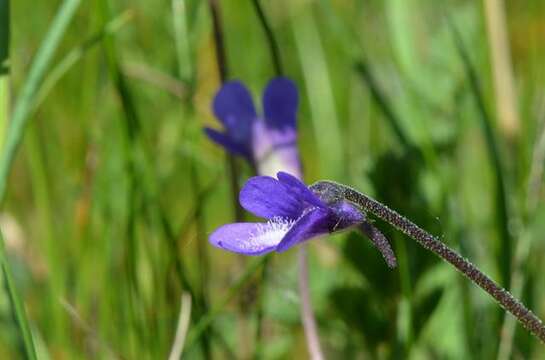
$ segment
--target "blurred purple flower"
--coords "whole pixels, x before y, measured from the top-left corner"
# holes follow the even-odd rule
[[[231,81],[224,84],[217,93],[213,101],[213,110],[215,115],[222,123],[225,129],[224,133],[210,128],[205,130],[210,139],[217,143],[233,154],[242,156],[248,160],[258,174],[266,174],[273,175],[279,170],[285,170],[301,178],[301,167],[297,145],[296,115],[298,104],[298,93],[295,84],[289,79],[282,77],[278,77],[271,80],[266,87],[263,94],[263,116],[259,116],[256,111],[250,94],[247,88],[239,81]]]
[[[278,172],[277,179],[266,176],[258,176],[250,178],[241,190],[239,199],[242,207],[258,216],[268,219],[267,223],[233,223],[222,226],[210,235],[209,240],[214,246],[230,251],[247,255],[259,255],[273,251],[282,252],[297,244],[318,236],[333,233],[360,224],[365,220],[364,216],[357,208],[345,201],[325,204],[303,183],[295,177],[284,172]]]

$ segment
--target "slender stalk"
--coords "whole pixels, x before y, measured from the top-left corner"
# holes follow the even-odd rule
[[[306,244],[301,244],[298,254],[299,262],[299,291],[301,299],[301,317],[303,324],[309,353],[312,360],[320,360],[324,359],[323,353],[320,344],[316,323],[312,309],[308,280],[308,274],[307,251]]]
[[[319,181],[310,188],[327,201],[336,201],[344,199],[358,205],[362,211],[370,213],[387,222],[402,232],[418,242],[421,246],[435,254],[452,265],[475,284],[479,286],[491,296],[506,310],[515,316],[524,327],[545,343],[545,326],[542,321],[527,308],[517,299],[506,290],[497,284],[468,260],[463,257],[436,238],[403,216],[379,202],[347,186],[330,181]]]
[[[215,51],[219,75],[222,84],[226,82],[228,77],[228,69],[223,32],[220,14],[219,0],[208,0],[209,9],[212,17]],[[239,188],[238,173],[239,173],[237,164],[234,158],[231,154],[227,154],[227,163],[229,171],[230,184],[233,204],[235,212],[235,219],[240,222],[243,218],[243,211],[238,202],[238,194]]]
[[[503,0],[484,0],[484,5],[491,59],[495,97],[500,129],[508,140],[514,140],[520,131],[520,121],[517,109],[517,100],[513,70],[511,59],[507,29],[505,9],[505,5]]]
[[[261,25],[265,33],[269,47],[276,75],[279,76],[283,75],[283,68],[281,60],[280,55],[279,47],[273,32],[268,22],[268,20],[262,8],[259,0],[251,0]]]
[[[209,7],[212,18],[213,30],[215,49],[216,56],[218,69],[221,82],[224,83],[227,79],[228,73],[228,69],[226,56],[224,39],[222,26],[220,14],[220,8],[218,2],[220,0],[208,0]]]
[[[169,356],[168,360],[176,360],[181,358],[181,356],[190,321],[191,309],[191,296],[187,293],[183,293],[181,297],[181,306],[179,318],[174,343]]]

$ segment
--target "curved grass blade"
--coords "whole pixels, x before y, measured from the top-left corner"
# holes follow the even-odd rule
[[[36,352],[30,328],[24,307],[24,306],[14,282],[10,267],[6,255],[3,236],[0,230],[0,265],[6,281],[6,285],[10,300],[13,312],[17,321],[23,341],[26,354],[28,359],[34,360],[37,359]]]
[[[32,111],[35,111],[58,82],[77,62],[83,58],[85,54],[95,46],[100,45],[105,36],[112,35],[118,31],[133,18],[133,11],[127,10],[110,21],[99,31],[87,39],[80,45],[71,50],[49,73],[36,93],[32,107]]]
[[[30,69],[28,77],[23,85],[20,93],[15,104],[7,134],[6,142],[0,158],[0,204],[5,197],[8,177],[16,154],[24,134],[25,129],[36,93],[41,84],[50,65],[53,56],[63,36],[79,5],[82,0],[65,0],[59,9],[39,49],[36,54]]]

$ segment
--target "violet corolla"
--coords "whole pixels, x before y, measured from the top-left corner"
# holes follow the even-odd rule
[[[278,77],[269,81],[263,93],[263,115],[258,115],[248,89],[240,81],[231,81],[224,84],[214,98],[212,107],[215,115],[222,123],[225,129],[223,132],[209,128],[204,129],[210,139],[222,146],[230,153],[244,157],[255,169],[258,174],[275,174],[280,168],[300,178],[302,174],[297,145],[296,115],[298,104],[298,93],[295,84],[286,77]]]
[[[295,177],[285,172],[278,172],[277,179],[266,176],[257,176],[249,179],[240,192],[240,203],[242,207],[260,217],[265,218],[269,221],[262,223],[235,223],[222,226],[210,235],[209,240],[213,245],[226,250],[247,255],[259,255],[273,251],[282,252],[297,244],[318,236],[333,233],[363,223],[365,218],[362,212],[344,200],[327,204],[319,198],[303,183]]]

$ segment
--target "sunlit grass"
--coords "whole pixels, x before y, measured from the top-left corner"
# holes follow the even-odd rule
[[[208,106],[219,83],[209,9],[206,1],[165,0],[151,6],[148,1],[11,1],[11,59],[7,62],[7,0],[0,0],[0,136],[4,145],[0,159],[0,198],[4,198],[0,226],[6,240],[6,259],[0,259],[7,277],[0,305],[0,353],[10,358],[32,357],[31,331],[39,358],[166,358],[171,352],[180,315],[181,294],[191,294],[191,314],[183,351],[187,358],[229,358],[247,354],[270,358],[304,358],[307,354],[299,316],[295,251],[254,259],[242,259],[209,246],[205,238],[215,228],[234,219],[230,182],[223,152],[203,137],[202,126],[216,123]],[[514,271],[520,271],[518,289],[524,302],[542,318],[545,314],[545,285],[541,279],[544,230],[542,130],[545,117],[543,27],[545,5],[540,0],[505,4],[521,126],[516,139],[506,139],[499,127],[483,6],[473,1],[260,1],[277,41],[283,72],[297,83],[302,98],[297,127],[307,182],[326,177],[358,187],[411,219],[472,260],[489,275],[507,287]],[[350,233],[310,242],[310,285],[323,348],[328,358],[495,358],[501,345],[520,358],[544,359],[545,347],[517,325],[512,341],[500,336],[505,316],[484,294],[401,235],[375,223],[393,242],[401,264],[397,270],[388,270],[378,252],[357,235]],[[238,3],[220,1],[230,79],[243,79],[256,97],[275,71],[266,37],[251,0]],[[239,180],[241,184],[253,171],[240,162]],[[520,240],[531,249],[518,256],[515,249]],[[265,261],[267,265],[266,283],[257,284]],[[249,338],[241,339],[240,321],[244,321]]]

